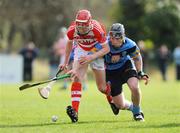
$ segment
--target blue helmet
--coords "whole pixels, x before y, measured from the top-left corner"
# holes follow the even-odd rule
[[[118,23],[114,23],[111,27],[109,33],[110,36],[116,38],[124,38],[125,34],[125,29],[123,24]]]

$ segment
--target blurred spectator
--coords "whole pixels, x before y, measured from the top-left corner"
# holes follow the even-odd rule
[[[66,34],[67,30],[65,27],[61,27],[63,28],[60,28],[58,39],[55,43],[55,46],[57,50],[57,53],[60,57],[60,64],[64,63],[65,55],[65,50],[67,42],[68,39]]]
[[[139,40],[141,41],[138,41],[138,45],[140,49],[140,51],[142,58],[143,64],[143,68],[146,73],[147,69],[147,65],[148,55],[145,45],[145,44],[143,40]]]
[[[57,53],[55,46],[53,45],[49,52],[49,58],[50,72],[49,77],[52,78],[56,75],[58,69],[59,61],[59,55]]]
[[[176,67],[176,79],[179,80],[180,80],[180,43],[174,50],[173,55]]]
[[[56,42],[54,44],[55,50],[56,48],[56,53],[59,57],[59,61],[58,65],[64,63],[65,57],[65,50],[68,39],[66,34],[67,30],[65,27],[61,27],[63,28],[60,28],[58,38]],[[66,89],[67,87],[67,80],[65,79],[63,83],[64,83],[62,89]]]
[[[168,61],[170,58],[170,52],[165,44],[163,44],[163,46],[162,44],[158,50],[157,54],[158,64],[160,71],[161,72],[163,81],[166,81],[167,79],[167,73]]]
[[[25,47],[20,50],[19,55],[20,53],[23,57],[23,64],[24,62],[23,71],[23,80],[26,81],[32,81],[32,77],[33,67],[32,65],[35,58],[37,57],[38,53],[38,49],[36,48],[34,43],[33,42],[29,42]]]

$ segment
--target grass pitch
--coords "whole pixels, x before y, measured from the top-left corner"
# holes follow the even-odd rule
[[[48,100],[45,100],[40,97],[38,93],[37,88],[34,88],[22,91],[17,90],[20,85],[0,85],[0,133],[116,133],[118,132],[125,133],[180,133],[180,83],[173,80],[167,82],[163,82],[151,76],[151,81],[147,87],[141,81],[141,88],[143,96],[142,99],[142,108],[144,112],[145,116],[145,122],[136,122],[132,120],[132,116],[131,112],[127,111],[121,111],[118,116],[114,116],[105,98],[97,89],[94,81],[89,81],[89,89],[83,92],[79,113],[79,122],[75,124],[72,124],[69,118],[66,114],[66,106],[71,104],[70,97],[70,90],[60,90],[61,82],[57,83],[56,84],[53,89]],[[56,114],[59,118],[56,123],[51,122],[51,116]],[[124,89],[126,97],[130,100],[130,93],[126,85]]]

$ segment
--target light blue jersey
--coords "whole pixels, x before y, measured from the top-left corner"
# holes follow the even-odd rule
[[[117,48],[113,46],[112,45],[112,44],[109,37],[108,38],[108,44],[110,48],[110,52],[106,55],[104,56],[106,68],[108,70],[115,70],[120,68],[129,60],[130,60],[138,55],[140,51],[136,43],[130,39],[126,37],[125,36],[125,41],[121,47]],[[116,62],[113,61],[113,58],[116,58]]]

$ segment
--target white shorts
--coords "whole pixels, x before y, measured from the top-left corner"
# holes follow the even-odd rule
[[[104,70],[105,69],[104,64],[104,59],[102,58],[98,58],[96,59],[91,62],[90,63],[90,67],[93,69],[100,70]],[[78,46],[75,48],[74,55],[74,60],[79,60],[80,57],[86,55],[87,55],[91,52],[83,50],[80,46]]]

